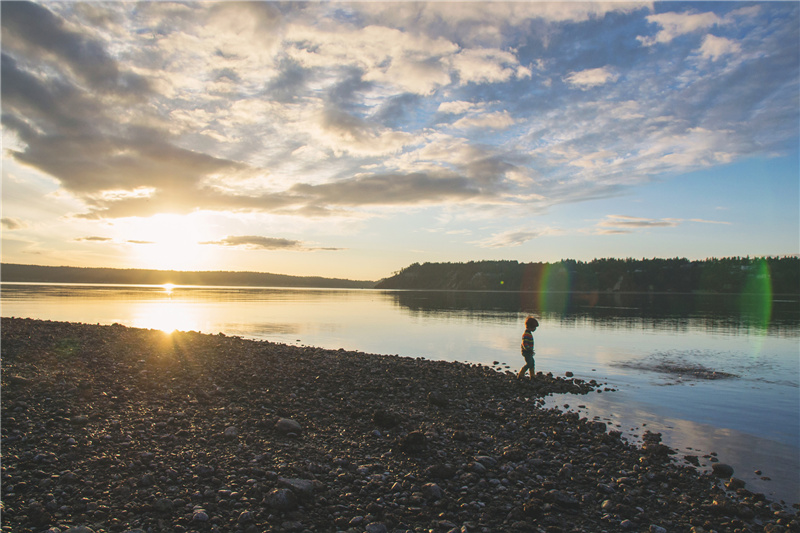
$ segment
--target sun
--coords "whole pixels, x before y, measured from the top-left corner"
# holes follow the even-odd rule
[[[130,251],[130,261],[134,267],[164,270],[201,270],[206,265],[210,255],[209,246],[200,243],[208,240],[204,234],[205,226],[197,217],[161,214],[144,219],[135,219],[124,232]]]

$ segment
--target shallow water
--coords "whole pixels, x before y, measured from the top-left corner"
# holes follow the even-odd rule
[[[483,364],[514,373],[523,364],[518,349],[526,315],[538,315],[541,326],[535,333],[537,370],[562,375],[569,370],[580,378],[601,381],[614,391],[548,399],[547,405],[580,412],[584,416],[604,421],[634,441],[647,429],[662,433],[664,442],[683,454],[698,455],[707,468],[713,451],[721,462],[731,464],[750,489],[793,503],[800,502],[800,309],[796,298],[781,298],[766,309],[762,298],[737,296],[498,293],[195,287],[17,284],[2,283],[1,316],[106,324],[117,323],[135,327],[217,333],[295,344]]]

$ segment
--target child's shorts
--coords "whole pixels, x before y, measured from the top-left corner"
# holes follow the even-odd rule
[[[531,367],[534,366],[534,354],[532,353],[524,353],[523,351],[522,355],[524,358],[527,366]]]

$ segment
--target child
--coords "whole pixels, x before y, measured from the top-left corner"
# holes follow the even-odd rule
[[[528,317],[525,323],[526,329],[522,337],[521,351],[526,363],[518,373],[518,378],[523,379],[526,370],[530,371],[530,378],[533,380],[535,376],[534,345],[534,341],[532,333],[536,330],[539,324],[537,320],[533,317]]]

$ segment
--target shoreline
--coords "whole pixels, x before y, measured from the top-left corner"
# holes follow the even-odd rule
[[[601,384],[539,375],[538,383],[519,382],[485,366],[270,343],[225,336],[55,322],[2,318],[2,359],[3,531],[39,531],[83,525],[97,531],[160,530],[179,531],[336,531],[547,531],[574,530],[687,531],[694,528],[749,531],[800,529],[798,509],[772,502],[741,487],[735,477],[727,482],[671,460],[672,451],[660,443],[658,434],[648,434],[642,447],[630,444],[602,424],[542,407],[541,397],[550,393],[587,393]]]

